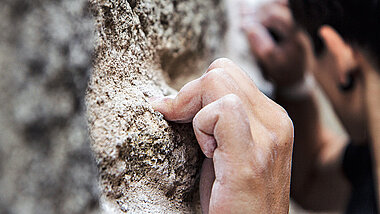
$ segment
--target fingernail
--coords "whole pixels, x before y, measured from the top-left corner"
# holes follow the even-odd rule
[[[155,97],[151,97],[146,100],[150,103],[153,103],[159,99],[161,98]]]
[[[165,99],[167,99],[167,97],[150,97],[152,98],[148,98],[148,101],[154,110],[156,110],[160,111],[161,109],[165,107]]]

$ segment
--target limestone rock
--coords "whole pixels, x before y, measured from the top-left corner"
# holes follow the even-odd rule
[[[110,213],[110,207],[118,212],[135,213],[145,212],[156,213],[194,213],[198,210],[197,185],[200,165],[203,157],[195,139],[190,124],[178,125],[166,122],[160,113],[154,112],[147,100],[151,97],[159,97],[176,93],[167,83],[177,88],[185,81],[198,75],[205,70],[222,42],[224,17],[222,3],[216,0],[91,0],[91,6],[96,19],[97,38],[93,72],[86,99],[88,110],[90,133],[92,148],[96,156],[100,177],[100,181],[105,203],[106,211]]]
[[[38,0],[2,0],[0,8],[0,143],[0,213],[34,213],[38,214],[51,213],[97,213],[99,199],[96,167],[91,154],[87,133],[84,98],[91,67],[91,56],[93,49],[93,19],[88,10],[88,3],[84,0],[68,0],[60,1]]]

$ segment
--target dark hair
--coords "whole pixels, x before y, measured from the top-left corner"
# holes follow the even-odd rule
[[[310,35],[314,44],[314,50],[317,55],[320,55],[324,49],[324,44],[318,34],[319,28],[323,25],[329,25],[335,29],[343,38],[346,42],[352,45],[356,45],[361,48],[368,50],[373,55],[376,60],[380,60],[380,0],[289,0],[290,7],[297,23],[301,25]],[[377,62],[378,66],[380,62]]]

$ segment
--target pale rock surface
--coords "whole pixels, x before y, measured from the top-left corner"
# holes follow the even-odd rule
[[[225,25],[222,3],[217,0],[194,0],[190,1],[180,0],[90,0],[96,20],[97,29],[96,53],[94,63],[94,69],[86,97],[88,110],[90,134],[93,150],[96,156],[104,202],[103,207],[106,212],[145,213],[193,213],[199,211],[199,200],[197,192],[200,166],[203,157],[195,139],[190,124],[178,125],[166,122],[161,114],[153,111],[148,101],[149,97],[160,97],[176,93],[166,82],[178,89],[183,82],[201,74],[213,59],[222,41]]]
[[[0,8],[0,192],[0,214],[31,214],[62,213],[79,214],[97,213],[99,209],[99,196],[96,167],[91,152],[87,132],[84,99],[85,92],[90,74],[93,45],[93,19],[88,10],[88,3],[84,0],[51,1],[47,0],[2,0]]]

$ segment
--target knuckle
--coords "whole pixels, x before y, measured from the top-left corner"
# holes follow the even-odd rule
[[[199,111],[194,117],[192,122],[193,128],[196,132],[197,131],[200,123],[200,115],[199,117],[200,113]]]
[[[293,144],[294,132],[294,128],[293,123],[288,114],[284,110],[280,110],[276,115],[277,119],[275,130],[273,134],[273,142],[276,148],[283,149],[287,149]]]
[[[242,106],[242,102],[240,98],[240,97],[235,94],[229,94],[225,96],[221,99],[221,101],[223,110],[231,110],[239,108]]]
[[[287,117],[289,118],[287,111],[282,106],[277,103],[273,101],[272,102],[273,106],[274,104],[274,108],[278,113],[281,118],[285,118]]]
[[[233,61],[227,58],[219,58],[215,60],[211,63],[210,68],[222,68],[233,63]]]
[[[224,70],[219,68],[216,68],[206,73],[201,79],[201,81],[202,85],[207,86],[220,83],[222,81],[222,77],[221,73],[225,71]]]
[[[252,183],[256,178],[265,177],[271,169],[273,164],[275,163],[269,156],[268,154],[261,150],[262,151],[253,151],[253,157],[249,160],[247,164],[244,165],[243,169],[239,170],[241,171],[241,175],[247,179]]]
[[[194,130],[199,130],[200,127],[202,123],[205,119],[205,115],[206,111],[205,113],[204,109],[203,109],[199,111],[194,117],[192,121],[193,126]]]
[[[267,145],[277,150],[290,149],[293,143],[294,133],[294,128],[293,123],[286,110],[281,106],[274,102],[268,107],[271,111],[271,118],[267,120],[265,126],[267,131],[266,140],[271,143]]]
[[[260,161],[257,160],[253,163],[251,163],[251,167],[250,174],[251,177],[261,177],[261,176],[266,174],[269,168],[270,164],[268,161],[270,159],[266,158],[265,157],[265,161],[264,159]]]

